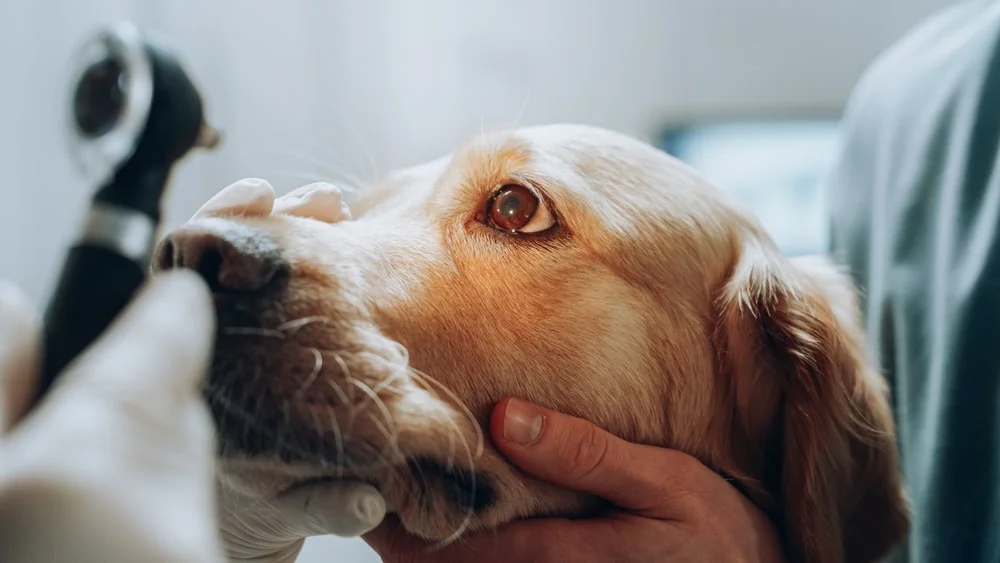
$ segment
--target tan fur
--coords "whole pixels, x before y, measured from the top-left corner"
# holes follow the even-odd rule
[[[230,484],[265,495],[306,478],[353,475],[376,482],[412,533],[443,540],[465,524],[473,530],[539,514],[580,514],[595,506],[595,500],[532,480],[508,465],[488,442],[480,455],[476,446],[493,403],[510,394],[585,418],[630,441],[680,448],[726,476],[776,520],[791,560],[826,563],[873,561],[906,534],[906,503],[898,479],[892,427],[883,383],[866,360],[853,290],[846,278],[822,262],[791,261],[781,256],[759,226],[681,163],[642,143],[607,131],[578,126],[548,126],[484,136],[445,158],[395,175],[361,192],[351,221],[333,226],[289,216],[241,221],[279,243],[291,268],[284,286],[249,305],[254,326],[278,330],[283,338],[249,337],[224,330],[238,315],[219,314],[223,327],[210,393],[227,435],[262,425],[273,442],[249,457],[230,447],[223,459]],[[559,223],[553,231],[536,236],[503,234],[480,223],[486,202],[496,188],[510,182],[530,182],[544,195]],[[475,472],[492,485],[497,501],[473,515],[461,512],[407,460],[427,458]],[[302,455],[276,463],[281,449]],[[309,321],[291,330],[281,324],[303,318]]]

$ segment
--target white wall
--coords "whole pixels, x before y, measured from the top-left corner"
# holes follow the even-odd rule
[[[0,276],[15,279],[41,304],[90,191],[72,172],[62,138],[66,67],[72,47],[97,24],[125,17],[166,34],[187,58],[206,95],[212,114],[229,133],[224,147],[214,155],[192,157],[177,174],[165,220],[176,225],[212,193],[234,179],[252,175],[268,177],[284,189],[319,178],[368,177],[387,169],[436,156],[482,127],[557,121],[580,121],[647,137],[666,121],[693,115],[840,107],[855,80],[872,57],[927,13],[951,2],[947,0],[435,0],[41,0],[0,2],[0,194]],[[358,543],[321,540],[310,545],[309,561],[362,561],[362,555],[336,551],[345,545],[359,550]]]

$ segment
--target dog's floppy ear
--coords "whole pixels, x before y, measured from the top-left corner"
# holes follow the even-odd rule
[[[767,444],[764,456],[754,462],[765,474],[758,483],[781,532],[789,561],[816,563],[865,563],[881,558],[906,535],[908,527],[908,504],[900,482],[893,424],[884,381],[867,361],[855,290],[849,279],[824,259],[792,260],[783,257],[767,242],[747,242],[719,296],[717,340],[730,414],[729,433],[734,439]]]

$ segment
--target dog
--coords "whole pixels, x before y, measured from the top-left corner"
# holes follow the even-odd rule
[[[483,436],[493,404],[510,395],[586,419],[628,441],[682,450],[731,481],[776,523],[789,560],[825,563],[874,561],[885,555],[908,532],[908,501],[901,486],[886,384],[867,356],[854,286],[847,276],[825,260],[783,257],[757,221],[679,161],[637,139],[581,125],[549,125],[483,135],[443,158],[390,175],[358,192],[350,221],[330,222],[295,216],[200,217],[165,237],[155,256],[156,269],[197,268],[214,289],[220,329],[206,393],[220,432],[220,468],[226,486],[265,498],[309,480],[355,478],[376,485],[409,533],[443,542],[469,530],[489,529],[515,519],[548,515],[581,516],[601,509],[601,501],[529,478],[512,467]]]

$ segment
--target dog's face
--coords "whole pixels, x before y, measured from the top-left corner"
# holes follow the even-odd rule
[[[814,561],[862,561],[883,553],[906,529],[905,503],[897,477],[891,424],[881,382],[864,360],[852,289],[844,277],[821,263],[794,263],[780,256],[760,228],[679,162],[642,143],[606,131],[576,126],[548,126],[486,136],[461,148],[452,156],[396,174],[360,192],[352,220],[333,224],[295,217],[208,219],[183,227],[207,230],[270,257],[273,276],[252,291],[217,291],[220,336],[207,393],[220,429],[222,478],[231,486],[265,498],[306,480],[353,477],[373,482],[411,533],[442,541],[462,532],[539,514],[582,514],[598,506],[593,499],[531,480],[508,465],[483,435],[492,406],[504,396],[517,396],[588,420],[630,441],[680,448],[734,481],[779,524],[791,555]],[[227,269],[215,263],[213,277]]]

